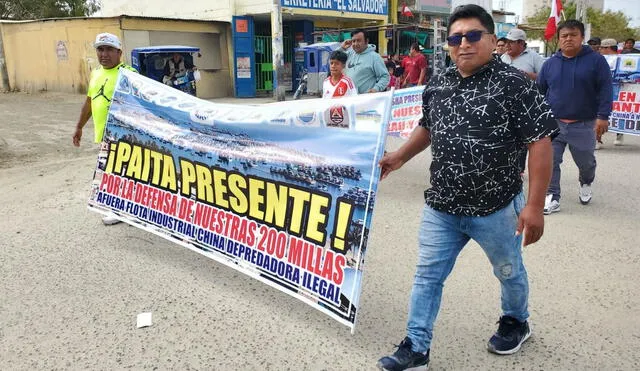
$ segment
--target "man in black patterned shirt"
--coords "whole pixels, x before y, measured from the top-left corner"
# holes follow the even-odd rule
[[[454,66],[429,81],[423,94],[423,119],[409,140],[397,151],[386,154],[380,162],[382,179],[431,145],[430,188],[424,193],[426,198],[419,238],[419,259],[412,292],[406,336],[394,354],[380,359],[377,366],[385,371],[427,367],[433,327],[440,304],[443,284],[453,267],[458,254],[470,239],[475,240],[484,250],[502,287],[502,314],[499,327],[488,343],[488,350],[497,354],[513,354],[531,334],[528,322],[528,280],[521,253],[522,245],[534,243],[542,237],[544,224],[543,208],[552,168],[552,149],[550,136],[555,135],[558,129],[549,107],[539,93],[533,81],[513,67],[495,60],[491,56],[496,44],[493,19],[484,9],[476,5],[457,7],[449,20],[448,43]],[[529,194],[525,204],[519,159],[529,149]]]

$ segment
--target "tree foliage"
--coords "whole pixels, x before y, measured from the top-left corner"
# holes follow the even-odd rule
[[[628,38],[640,39],[640,28],[632,28],[629,24],[631,18],[627,16],[622,12],[614,12],[609,10],[602,12],[593,8],[589,7],[586,12],[587,16],[587,22],[591,24],[591,37],[598,37],[602,39],[611,38],[621,42]],[[526,22],[527,28],[527,36],[531,39],[544,39],[544,30],[548,21],[551,10],[550,7],[542,7],[534,16],[527,18]],[[576,4],[572,2],[568,2],[563,5],[564,9],[564,19],[575,19],[576,13]],[[545,43],[546,50],[556,50],[557,46],[557,38],[555,37]]]
[[[100,9],[100,0],[0,0],[0,19],[11,19],[16,20],[49,18],[90,16]]]

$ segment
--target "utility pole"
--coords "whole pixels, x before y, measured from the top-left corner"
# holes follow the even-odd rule
[[[0,91],[2,90],[11,91],[5,57],[3,46],[2,30],[2,26],[0,23]]]
[[[273,0],[273,7],[271,16],[272,50],[273,76],[273,97],[278,101],[285,101],[284,73],[283,37],[282,20],[282,11],[281,0]]]
[[[587,12],[587,5],[584,0],[576,0],[576,20],[580,21],[584,24],[585,28],[585,40],[589,40],[591,37],[591,25],[588,21]]]
[[[433,22],[433,32],[434,30],[433,45],[434,55],[432,67],[432,73],[434,76],[439,73],[440,65],[440,58],[442,55],[442,49],[437,46],[440,44],[440,20],[436,17]],[[444,60],[441,60],[442,64],[444,65]]]

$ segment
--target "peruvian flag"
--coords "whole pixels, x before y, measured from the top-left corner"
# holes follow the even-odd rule
[[[555,34],[557,30],[557,26],[560,21],[560,16],[563,9],[562,5],[561,0],[552,0],[551,8],[551,12],[548,21],[545,31],[544,35],[546,40],[552,39]]]
[[[407,3],[403,3],[401,13],[401,15],[408,17],[413,17],[413,14],[409,7],[405,4]]]

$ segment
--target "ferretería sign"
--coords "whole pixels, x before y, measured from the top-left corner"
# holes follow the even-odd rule
[[[318,10],[324,10],[342,12],[349,12],[370,14],[379,15],[387,15],[387,0],[281,0],[282,7],[293,8],[300,8]]]

